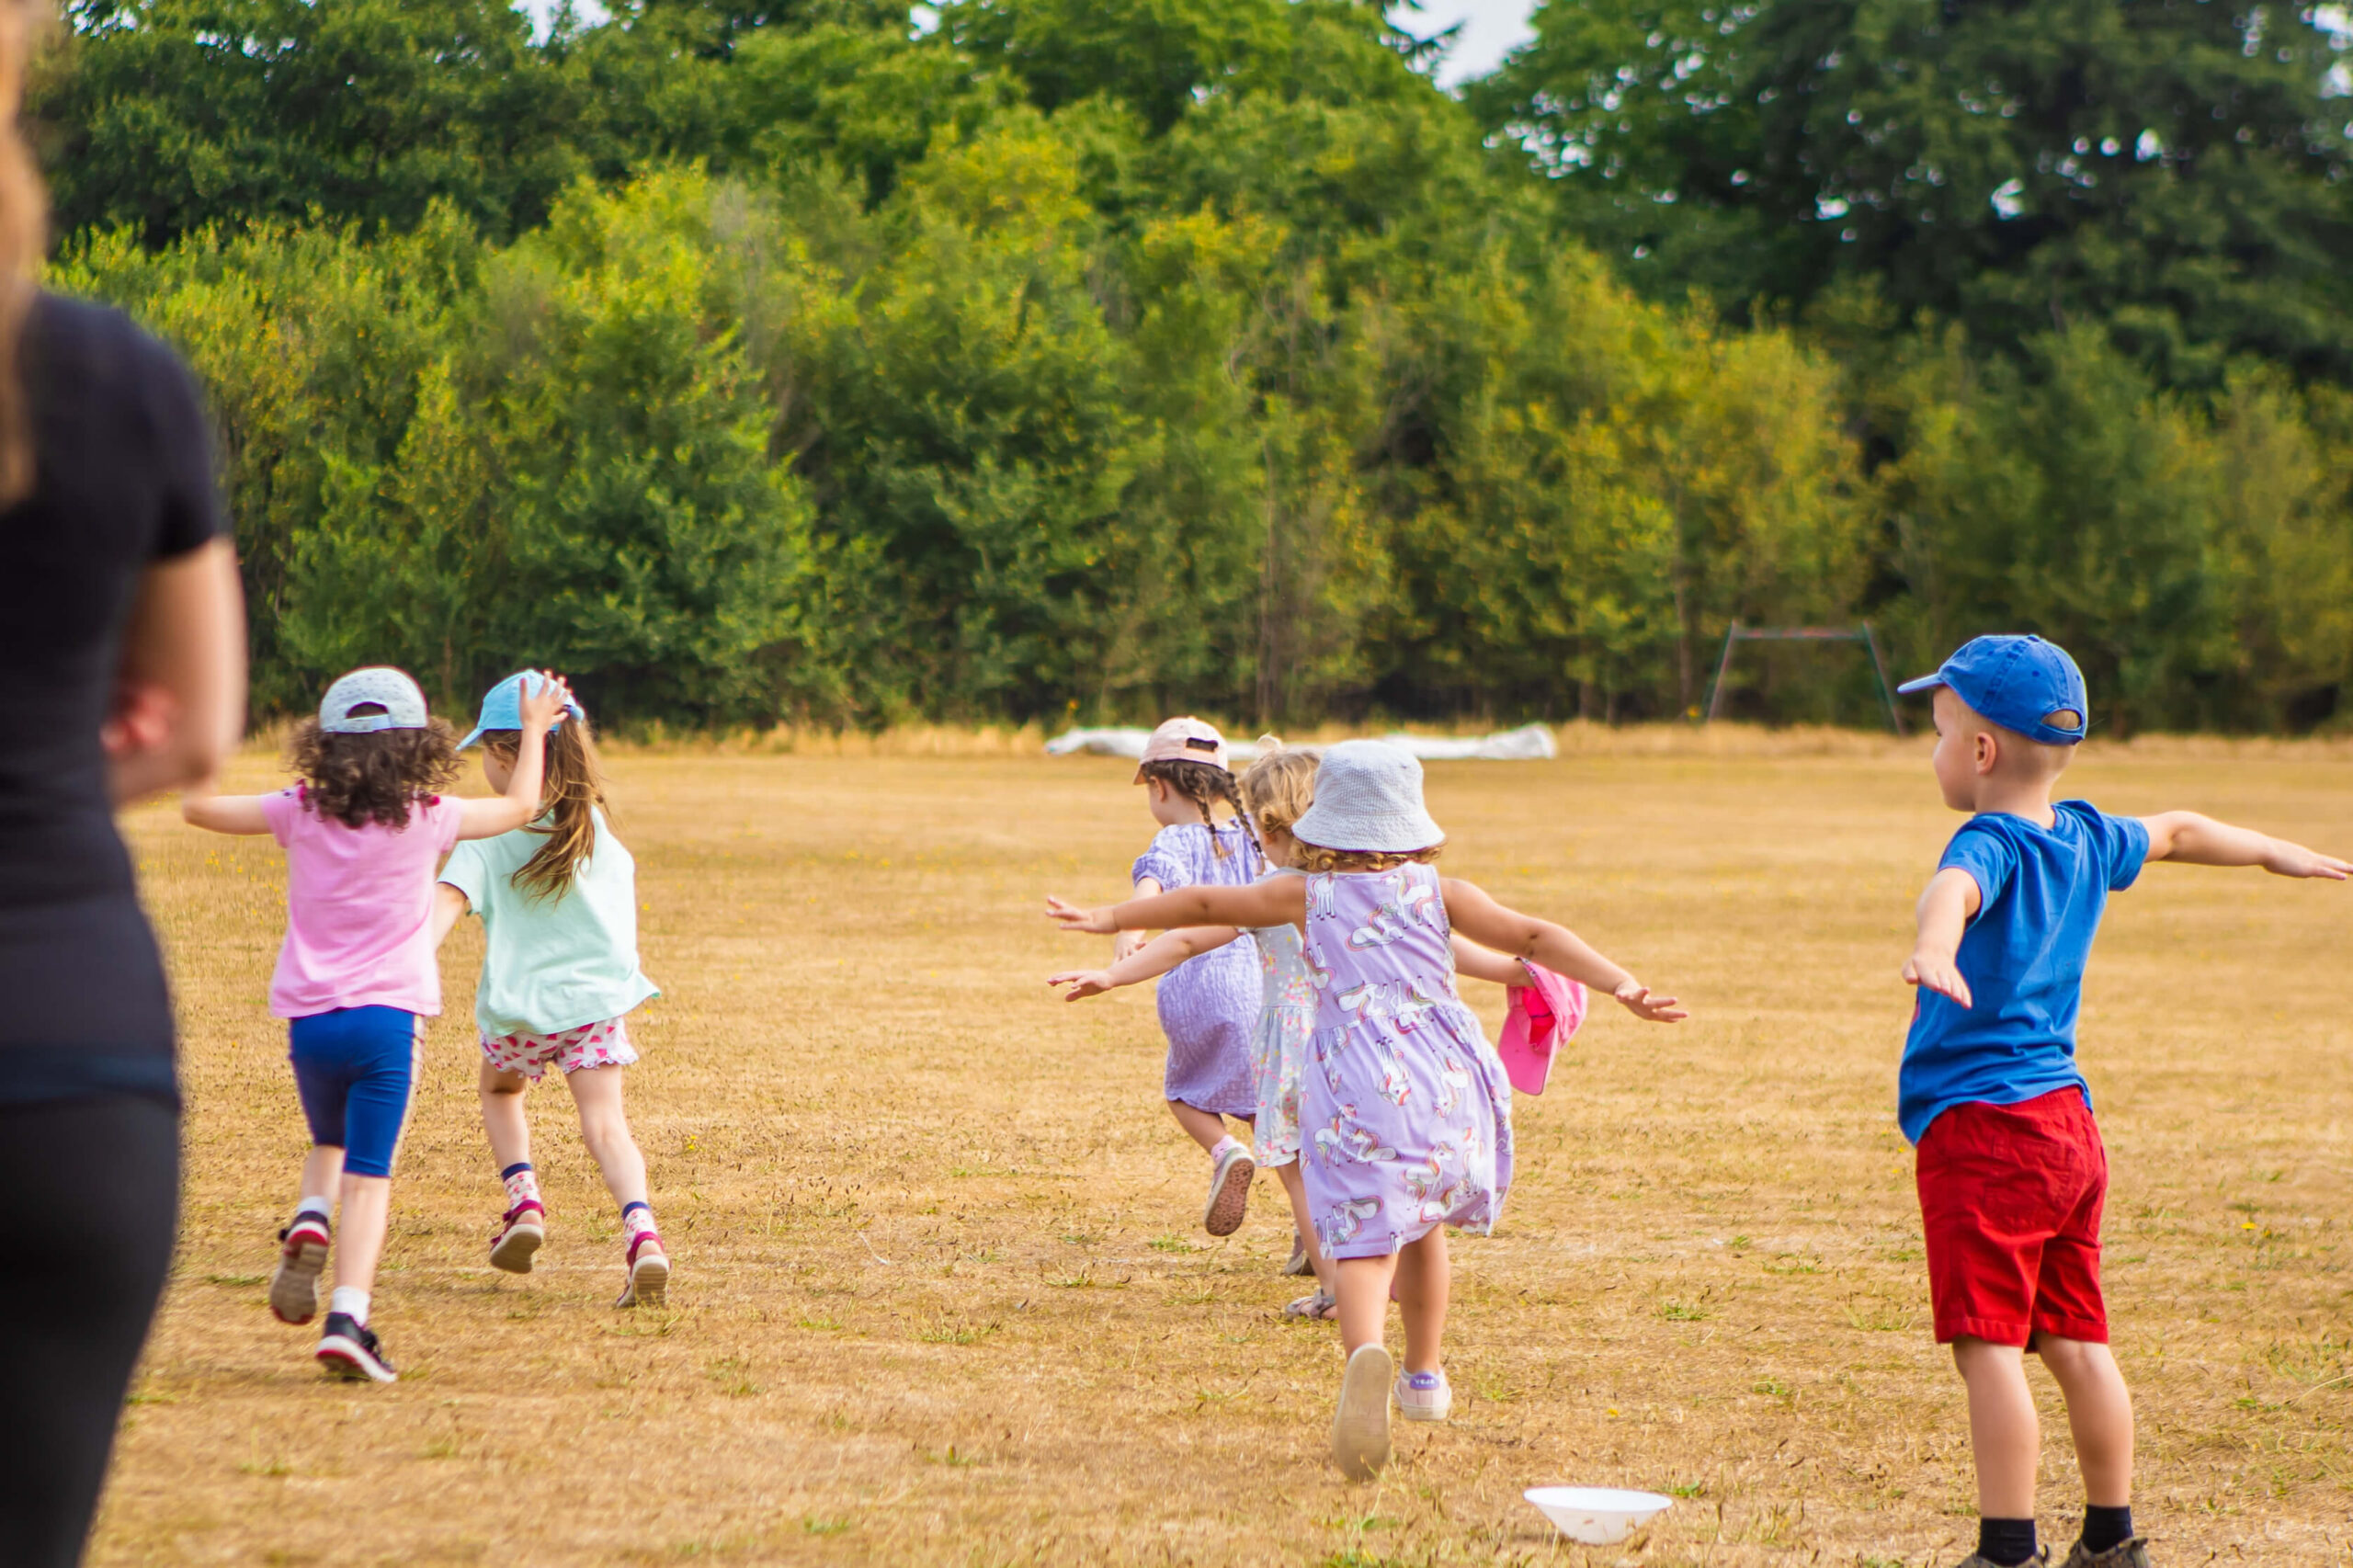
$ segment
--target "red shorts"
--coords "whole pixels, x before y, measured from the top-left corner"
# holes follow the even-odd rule
[[[1918,1145],[1916,1169],[1938,1344],[1969,1336],[2001,1345],[2027,1346],[2036,1333],[2103,1345],[2109,1339],[2099,1278],[2100,1227],[2108,1175],[2104,1145],[2082,1093],[2071,1087],[2016,1105],[1964,1104],[1938,1116]]]

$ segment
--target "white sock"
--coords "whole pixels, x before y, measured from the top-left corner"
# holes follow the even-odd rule
[[[349,1315],[359,1326],[366,1326],[370,1301],[370,1292],[352,1287],[338,1286],[333,1289],[329,1309],[331,1313],[344,1313]]]
[[[331,1221],[333,1210],[332,1199],[321,1196],[305,1196],[299,1202],[295,1212],[298,1219],[306,1214],[314,1215],[323,1220]]]

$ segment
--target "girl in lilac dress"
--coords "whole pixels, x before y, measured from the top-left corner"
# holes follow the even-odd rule
[[[1250,1054],[1262,999],[1259,970],[1249,949],[1231,945],[1203,952],[1168,971],[1157,985],[1157,1013],[1168,1044],[1163,1092],[1173,1117],[1210,1155],[1212,1166],[1202,1223],[1211,1235],[1231,1235],[1243,1222],[1256,1165],[1249,1143],[1227,1132],[1225,1117],[1251,1120],[1258,1105]],[[1148,788],[1150,810],[1163,827],[1133,865],[1131,876],[1138,897],[1194,886],[1239,886],[1254,881],[1267,867],[1246,824],[1219,731],[1199,720],[1180,717],[1162,723],[1148,742],[1134,781]],[[1129,960],[1143,944],[1141,934],[1120,941],[1114,959]],[[1212,813],[1216,802],[1231,805],[1233,815],[1221,824]]]
[[[1494,1226],[1511,1179],[1509,1091],[1501,1065],[1454,987],[1450,932],[1603,989],[1641,1018],[1669,1023],[1688,1016],[1561,926],[1503,908],[1476,887],[1431,869],[1445,836],[1423,806],[1421,765],[1400,747],[1370,741],[1341,743],[1324,756],[1312,808],[1294,825],[1308,877],[1272,879],[1244,889],[1197,887],[1104,910],[1080,910],[1050,899],[1050,913],[1070,929],[1105,931],[1164,926],[1297,925],[1316,995],[1316,1021],[1300,1101],[1307,1205],[1337,1274],[1340,1329],[1348,1358],[1332,1430],[1333,1456],[1350,1477],[1375,1475],[1390,1459],[1391,1398],[1408,1420],[1442,1421],[1451,1408],[1440,1352],[1450,1280],[1445,1226],[1484,1233]],[[1405,1370],[1399,1376],[1382,1340],[1392,1285],[1406,1329]]]

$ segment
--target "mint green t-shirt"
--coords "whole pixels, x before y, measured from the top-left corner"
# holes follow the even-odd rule
[[[438,879],[460,890],[484,924],[487,945],[476,998],[475,1018],[483,1035],[494,1039],[517,1033],[551,1034],[620,1017],[659,992],[638,968],[633,860],[598,812],[595,815],[596,837],[591,856],[577,866],[573,882],[561,899],[534,897],[511,880],[546,840],[529,828],[458,844]]]

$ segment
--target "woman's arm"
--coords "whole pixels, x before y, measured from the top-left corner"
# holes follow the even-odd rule
[[[435,901],[428,926],[432,947],[436,949],[443,942],[459,919],[462,917],[470,906],[470,901],[461,890],[449,882],[437,882],[435,889]]]
[[[267,835],[272,831],[264,809],[265,796],[222,796],[211,793],[210,776],[189,784],[182,797],[181,811],[184,822],[222,834],[247,835]]]
[[[1511,986],[1524,986],[1529,983],[1529,977],[1519,961],[1475,943],[1457,933],[1450,939],[1457,974]]]
[[[1240,936],[1239,928],[1230,926],[1202,926],[1170,931],[1104,970],[1070,971],[1049,977],[1048,984],[1073,986],[1063,1000],[1075,1001],[1163,975],[1188,960],[1229,944]]]
[[[1083,908],[1049,896],[1048,915],[1067,931],[1104,934],[1125,929],[1172,929],[1207,926],[1254,927],[1302,923],[1305,913],[1305,878],[1280,877],[1242,886],[1198,885],[1105,908]]]
[[[1675,1022],[1689,1016],[1672,997],[1655,997],[1627,971],[1604,957],[1564,927],[1507,909],[1472,884],[1455,879],[1444,879],[1440,887],[1450,926],[1478,943],[1500,952],[1532,960],[1596,989],[1606,991],[1631,1011],[1650,1021]]]
[[[210,777],[242,735],[244,716],[245,653],[242,596],[233,548],[227,539],[216,539],[184,554],[152,564],[142,574],[119,658],[113,708],[100,733],[108,761],[108,789],[117,805]]]
[[[459,840],[494,837],[527,825],[540,815],[546,733],[571,697],[565,682],[551,674],[540,671],[537,689],[526,679],[520,699],[520,724],[517,758],[508,788],[501,796],[462,801]]]

